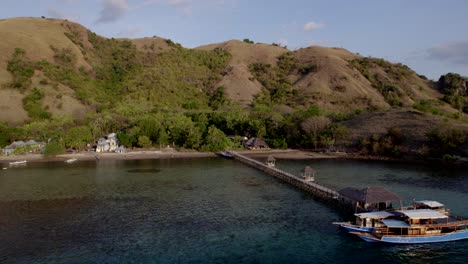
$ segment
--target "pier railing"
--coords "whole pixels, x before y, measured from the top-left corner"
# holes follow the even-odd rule
[[[279,169],[275,167],[269,166],[263,163],[251,158],[245,156],[233,151],[228,152],[237,160],[243,163],[260,170],[279,179],[288,183],[311,194],[316,198],[322,200],[331,202],[335,204],[341,205],[345,205],[342,201],[340,194],[334,190],[321,185],[314,182],[307,181],[297,176],[285,171]]]

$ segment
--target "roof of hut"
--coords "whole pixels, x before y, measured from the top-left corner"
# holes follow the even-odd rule
[[[276,160],[273,155],[269,155],[267,159],[267,161],[275,161]]]
[[[245,146],[248,147],[262,147],[267,148],[268,146],[266,142],[263,139],[255,137],[252,137],[245,142]]]
[[[340,194],[352,200],[369,204],[384,202],[401,201],[402,198],[391,192],[387,190],[382,187],[368,187],[361,190],[352,187],[348,187],[339,191]]]

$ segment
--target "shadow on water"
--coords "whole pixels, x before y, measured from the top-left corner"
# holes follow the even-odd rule
[[[160,169],[130,169],[132,170],[127,170],[128,173],[156,173],[160,172]]]

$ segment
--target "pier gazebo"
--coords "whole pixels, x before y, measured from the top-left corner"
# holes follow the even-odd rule
[[[315,179],[316,171],[312,168],[310,166],[306,166],[301,172],[301,174],[302,178],[306,181],[314,181]]]
[[[391,206],[392,202],[400,202],[400,207],[402,207],[401,202],[402,198],[378,185],[373,187],[368,187],[360,190],[355,188],[349,187],[343,189],[339,191],[341,195],[347,202],[351,202],[355,207],[356,212],[357,211],[382,210],[389,209]]]
[[[269,155],[267,159],[265,164],[270,167],[275,167],[275,165],[276,159],[271,155]]]

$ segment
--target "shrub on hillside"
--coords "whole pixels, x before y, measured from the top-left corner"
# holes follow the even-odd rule
[[[400,157],[402,154],[402,149],[401,145],[404,141],[404,137],[402,133],[400,128],[396,127],[388,129],[387,133],[383,135],[374,134],[369,138],[360,140],[360,145],[361,151],[367,154],[392,157]]]
[[[446,154],[455,154],[461,151],[461,145],[465,142],[466,138],[465,133],[461,130],[449,127],[440,127],[431,131],[427,134],[430,151],[433,156],[440,157]]]
[[[19,89],[22,92],[30,86],[31,82],[31,78],[34,73],[34,68],[31,62],[30,62],[25,58],[26,51],[20,48],[16,48],[12,56],[12,59],[8,61],[7,69],[13,76],[13,82],[11,83],[11,87]]]
[[[51,114],[43,109],[42,106],[42,100],[44,97],[44,92],[40,89],[36,87],[31,90],[30,94],[25,97],[24,96],[23,103],[24,109],[27,111],[29,116],[34,119],[38,120],[43,119],[47,119],[51,117]]]

